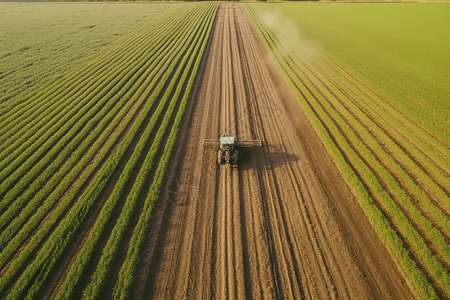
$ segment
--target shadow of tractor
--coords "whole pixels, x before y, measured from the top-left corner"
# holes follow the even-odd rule
[[[239,152],[239,160],[238,164],[239,168],[243,170],[255,168],[255,164],[256,165],[263,169],[274,169],[284,165],[299,161],[299,156],[293,153],[286,153],[283,149],[266,145],[260,147],[246,148]]]

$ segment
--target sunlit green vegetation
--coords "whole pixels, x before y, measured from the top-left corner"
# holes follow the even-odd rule
[[[125,4],[118,5],[108,4],[99,5],[93,4],[61,3],[0,3],[0,116],[20,101],[20,93],[41,85],[57,75],[67,72],[78,63],[94,58],[96,53],[115,42],[120,43],[121,37],[130,33],[141,23],[150,21],[162,13],[176,6],[169,4],[151,4],[151,9],[142,9],[141,5]]]
[[[350,10],[355,16],[366,9],[353,4],[342,7],[336,4],[297,4],[248,5],[247,9],[279,71],[313,124],[348,184],[356,195],[378,235],[387,246],[394,259],[419,296],[426,299],[444,298],[450,296],[450,166],[449,161],[450,149],[446,133],[437,129],[432,121],[445,120],[446,116],[432,113],[418,105],[403,105],[401,97],[395,97],[408,86],[413,88],[414,83],[404,80],[401,85],[398,80],[392,80],[388,83],[393,66],[382,56],[390,52],[401,53],[407,49],[405,41],[400,42],[394,52],[374,45],[376,39],[369,41],[375,35],[382,39],[386,24],[392,24],[398,21],[395,14],[386,14],[383,23],[378,18],[379,26],[375,26],[374,16],[368,16],[368,26],[362,21],[363,16],[354,17],[361,23],[357,26],[354,19],[337,16],[344,10]],[[414,55],[407,56],[399,63],[397,77],[406,76],[410,71],[406,65],[402,69],[402,63],[415,60]],[[400,19],[415,28],[413,15],[408,9],[408,4],[403,4],[404,11]],[[448,103],[439,98],[442,89],[433,94],[436,102],[423,98],[430,106],[439,104],[448,107]],[[448,60],[439,66],[436,61],[433,66],[442,76],[445,72]],[[379,76],[372,80],[383,87],[379,89],[364,73],[371,74],[371,70]],[[317,30],[317,44],[306,38],[308,28],[310,37]],[[362,77],[355,76],[336,61],[346,66],[353,64],[354,68],[349,68]],[[433,89],[426,81],[419,84],[421,89]],[[358,74],[358,61],[368,61]],[[334,41],[342,43],[335,49],[329,45]],[[296,22],[286,19],[286,15],[296,16]],[[435,51],[428,45],[431,53],[440,53],[440,47]],[[391,4],[376,4],[384,9]],[[405,30],[406,25],[392,31]],[[305,29],[301,26],[302,22],[308,23]],[[343,15],[349,17],[350,12],[346,11]],[[335,29],[327,29],[332,23]],[[441,28],[436,28],[436,32],[442,32]],[[399,8],[393,4],[393,11]],[[435,17],[442,15],[436,11]]]
[[[211,30],[218,4],[193,4],[173,7],[152,20],[141,22],[128,34],[69,71],[29,92],[23,92],[20,97],[0,118],[1,161],[0,180],[0,270],[0,299],[40,298],[49,277],[64,273],[53,296],[59,299],[78,297],[89,299],[101,299],[104,295],[105,284],[115,279],[114,298],[126,299],[135,277],[135,268],[148,227],[147,225],[160,192],[162,183],[186,106]],[[67,270],[58,265],[70,252],[74,259]],[[149,5],[138,8],[150,14],[159,6]],[[134,7],[128,14],[128,18],[133,18]],[[119,267],[113,272],[112,264]]]
[[[396,107],[445,141],[450,142],[450,76],[450,36],[447,31],[450,26],[450,10],[447,3],[366,3],[362,5],[357,3],[300,3],[269,4],[259,5],[263,10],[273,12],[278,11],[297,25],[300,33],[303,37],[320,45],[328,55],[354,73],[391,101]]]

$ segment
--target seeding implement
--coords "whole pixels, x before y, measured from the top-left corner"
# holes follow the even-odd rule
[[[248,147],[261,146],[262,144],[260,140],[238,140],[234,137],[225,135],[221,135],[219,139],[206,139],[203,141],[203,145],[220,145],[218,150],[217,161],[218,165],[223,164],[229,165],[238,163],[239,152]]]

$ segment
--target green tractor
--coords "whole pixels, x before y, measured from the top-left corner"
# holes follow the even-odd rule
[[[211,144],[215,144],[219,143],[220,144],[217,156],[217,162],[219,165],[223,164],[227,165],[238,164],[239,151],[245,148],[256,146],[260,146],[262,145],[261,141],[257,140],[241,140],[239,141],[234,137],[226,135],[221,135],[219,140],[204,140],[203,145]]]
[[[235,139],[234,137],[226,136],[221,136],[220,139],[220,149],[218,150],[218,154],[217,161],[219,165],[222,164],[237,164],[238,162],[238,156],[239,152],[236,148],[235,143]]]

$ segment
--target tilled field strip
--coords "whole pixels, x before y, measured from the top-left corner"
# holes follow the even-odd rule
[[[267,57],[267,52],[241,4],[221,4],[217,14],[210,46],[202,66],[194,93],[188,106],[173,162],[166,177],[166,191],[162,196],[150,225],[150,230],[139,265],[139,276],[133,289],[135,298],[144,296],[158,299],[181,298],[222,298],[247,299],[354,298],[412,298],[411,294],[392,260],[339,175],[316,134]],[[234,135],[238,138],[263,140],[263,147],[250,149],[242,153],[238,167],[217,166],[217,147],[204,148],[202,142],[203,138],[217,138],[221,134]]]

